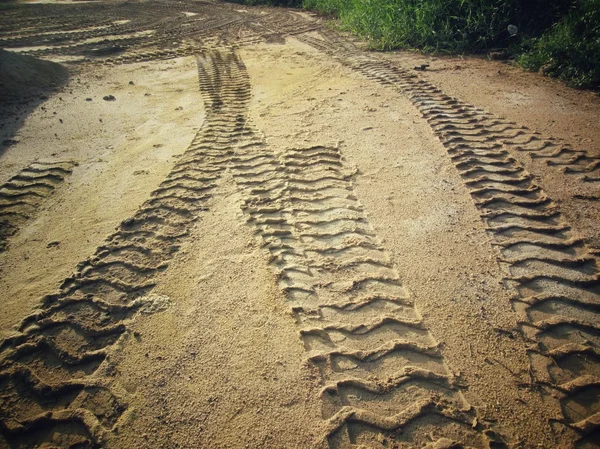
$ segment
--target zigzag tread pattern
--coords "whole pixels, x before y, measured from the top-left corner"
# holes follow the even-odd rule
[[[106,362],[111,346],[127,331],[127,323],[145,304],[144,300],[155,284],[154,275],[164,269],[206,202],[222,170],[229,168],[246,199],[244,209],[271,253],[271,263],[297,320],[300,335],[307,349],[309,361],[322,374],[324,413],[329,422],[328,442],[332,448],[357,446],[364,443],[381,446],[380,439],[410,443],[426,427],[439,436],[437,447],[463,445],[486,448],[496,436],[480,423],[473,429],[474,412],[462,397],[463,384],[447,368],[440,349],[423,324],[389,260],[390,256],[381,246],[352,190],[351,176],[337,148],[318,147],[273,153],[248,123],[246,115],[250,92],[248,75],[234,50],[207,51],[198,56],[199,80],[207,114],[206,123],[168,177],[134,217],[124,221],[114,235],[64,283],[58,293],[45,298],[40,311],[23,321],[21,333],[3,342],[0,366],[1,392],[6,407],[0,417],[2,436],[11,446],[32,447],[59,433],[59,446],[100,447],[127,406],[126,397],[110,379],[111,365]],[[113,404],[109,409],[96,407],[98,403]]]
[[[208,112],[205,123],[167,177],[133,216],[123,221],[113,235],[88,259],[79,264],[75,273],[61,284],[58,292],[43,298],[40,309],[23,321],[18,333],[0,343],[0,445],[18,448],[36,447],[45,443],[60,447],[94,448],[102,446],[114,436],[111,432],[128,407],[128,396],[120,386],[109,356],[116,343],[127,335],[128,325],[138,313],[160,310],[168,305],[166,298],[150,294],[156,283],[156,276],[165,269],[203,212],[232,152],[221,144],[243,133],[243,116],[250,91],[242,92],[247,83],[245,77],[240,77],[234,63],[220,64],[218,55],[212,65],[207,62],[199,64],[200,87]]]
[[[390,260],[390,255],[381,245],[354,194],[351,179],[355,173],[346,167],[339,149],[321,146],[273,152],[240,111],[240,104],[250,99],[250,82],[243,63],[232,48],[204,53],[198,58],[201,86],[210,78],[211,89],[203,89],[209,116],[226,127],[234,121],[239,126],[223,144],[232,150],[222,158],[244,198],[243,210],[269,252],[269,263],[296,319],[300,336],[307,351],[309,364],[319,371],[323,384],[323,413],[329,424],[326,440],[330,448],[377,447],[387,444],[416,444],[427,427],[443,442],[471,447],[504,447],[499,437],[482,424],[473,425],[475,412],[461,394],[464,387],[445,364],[441,350],[425,327]],[[225,78],[233,77],[240,82],[234,95],[229,89],[215,87]],[[220,72],[212,74],[212,67],[221,67]]]
[[[499,261],[505,273],[505,284],[516,291],[512,306],[520,316],[520,333],[533,344],[530,353],[533,382],[539,387],[547,388],[560,402],[564,418],[557,423],[578,431],[580,439],[573,444],[577,447],[595,447],[600,434],[600,324],[600,277],[596,252],[589,248],[566,221],[555,204],[536,183],[534,178],[512,155],[512,151],[531,151],[533,157],[547,157],[550,165],[564,166],[567,173],[594,173],[598,167],[597,159],[582,152],[575,155],[555,141],[543,139],[536,134],[448,96],[434,86],[385,61],[375,60],[358,52],[326,32],[325,40],[310,36],[298,36],[301,40],[339,58],[341,62],[369,78],[405,93],[427,121],[444,146],[470,193],[499,251]],[[583,181],[592,181],[589,174]]]
[[[533,159],[543,160],[548,166],[556,167],[566,174],[576,176],[585,184],[581,186],[593,192],[593,201],[599,198],[596,183],[600,182],[600,156],[588,150],[574,148],[569,144],[557,138],[546,137],[539,133],[513,122],[495,117],[487,112],[445,94],[434,86],[415,75],[407,72],[386,61],[378,60],[359,54],[351,44],[341,41],[334,33],[323,30],[319,30],[320,38],[309,35],[298,36],[299,39],[319,50],[340,57],[347,64],[367,77],[380,83],[398,88],[412,97],[413,101],[426,116],[442,115],[447,111],[462,111],[458,121],[439,120],[436,131],[447,139],[456,143],[485,142],[502,145],[512,151],[526,153]]]
[[[7,246],[7,240],[19,230],[25,223],[33,218],[41,205],[71,173],[73,169],[77,164],[71,161],[37,161],[26,167],[0,187],[0,252],[5,250]]]

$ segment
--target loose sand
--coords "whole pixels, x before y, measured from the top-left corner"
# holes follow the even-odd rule
[[[76,54],[68,50],[37,54],[64,66],[0,50],[1,94],[11,98],[0,128],[3,140],[0,169],[2,209],[14,211],[15,188],[39,199],[0,252],[0,335],[6,339],[0,361],[1,414],[0,447],[92,447],[96,444],[111,448],[239,448],[452,447],[453,439],[467,446],[492,447],[597,447],[597,401],[598,307],[596,257],[599,246],[597,170],[569,174],[560,169],[588,158],[592,167],[600,147],[599,100],[593,93],[577,91],[502,63],[472,58],[431,58],[410,53],[370,54],[340,46],[313,16],[282,10],[237,10],[231,5],[190,3],[155,9],[138,4],[90,5],[100,24],[72,21],[63,25],[71,46],[80,43],[87,58],[92,45],[118,40],[127,49],[79,64],[63,62]],[[14,49],[44,44],[62,20],[37,21],[15,13],[8,20],[29,25],[1,32]],[[547,136],[558,138],[561,146],[587,151],[584,157],[559,165],[532,158],[522,148]],[[438,110],[450,111],[455,104],[429,87],[412,91],[413,65],[431,64],[419,77],[465,103],[453,128],[443,128]],[[495,137],[500,125],[480,118],[470,104],[529,129],[515,136]],[[496,231],[489,210],[520,217],[517,230]],[[508,184],[510,191],[475,176],[505,176],[496,170],[533,175]],[[530,290],[564,298],[538,308],[525,306]],[[37,168],[34,164],[72,163],[60,178]],[[53,181],[52,187],[25,187],[21,172]],[[483,155],[490,134],[511,157]],[[553,348],[575,351],[573,365],[548,355]],[[547,214],[536,231],[525,222],[532,213]],[[469,116],[486,123],[483,133],[470,132]],[[455,155],[466,148],[478,150],[476,162]],[[575,307],[565,285],[582,290]],[[50,386],[53,393],[36,393],[28,384]],[[453,147],[451,130],[458,130],[463,147]],[[527,241],[506,247],[506,237]],[[583,382],[578,388],[564,387],[575,378]],[[407,71],[395,73],[388,62]]]

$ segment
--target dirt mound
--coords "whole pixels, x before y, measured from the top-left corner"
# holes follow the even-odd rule
[[[22,55],[0,49],[0,102],[21,98],[25,98],[40,94],[45,91],[50,90],[64,83],[68,78],[68,70],[63,66],[53,62],[40,60],[30,56]]]

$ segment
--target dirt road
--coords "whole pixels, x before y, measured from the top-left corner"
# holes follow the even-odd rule
[[[599,274],[600,100],[592,93],[578,92],[499,62],[401,53],[368,53],[363,44],[331,30],[327,22],[306,12],[190,0],[182,1],[42,3],[10,4],[1,9],[0,44],[1,105],[0,228],[0,448],[45,448],[591,448],[600,447],[600,283]]]

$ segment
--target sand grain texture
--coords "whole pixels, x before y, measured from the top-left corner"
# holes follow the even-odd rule
[[[34,98],[14,102],[0,124],[3,140],[0,169],[1,248],[0,447],[213,448],[595,448],[599,441],[598,212],[599,160],[596,97],[492,61],[364,52],[360,43],[331,31],[322,19],[301,11],[247,7],[218,2],[76,3],[9,5],[0,33],[1,57],[25,75],[3,82],[10,95]],[[412,69],[422,60],[431,64],[423,74]],[[31,93],[28,86],[56,90]]]

